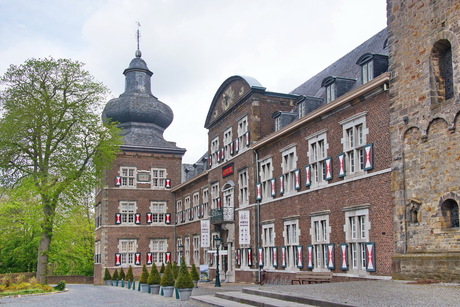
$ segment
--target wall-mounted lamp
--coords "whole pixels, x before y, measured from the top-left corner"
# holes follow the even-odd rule
[[[409,121],[409,120],[408,116],[404,116],[403,119],[404,124],[407,125]]]

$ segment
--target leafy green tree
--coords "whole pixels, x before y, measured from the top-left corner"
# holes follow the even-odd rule
[[[39,199],[42,215],[41,232],[37,258],[37,277],[40,282],[46,282],[47,268],[56,215],[59,206],[72,206],[79,197],[81,192],[100,180],[103,169],[112,162],[121,142],[119,130],[114,123],[101,122],[99,115],[106,97],[107,90],[101,83],[94,81],[93,77],[84,69],[82,63],[66,59],[44,58],[46,59],[30,59],[20,66],[11,65],[1,79],[4,88],[0,95],[3,114],[0,123],[0,175],[3,185],[13,186],[21,184],[25,181],[33,183],[33,194]]]

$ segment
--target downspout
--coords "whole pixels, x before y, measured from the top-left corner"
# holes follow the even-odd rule
[[[260,200],[257,200],[257,196],[256,198],[256,245],[257,255],[258,255],[260,244]],[[253,150],[254,153],[255,165],[254,169],[255,171],[255,176],[253,177],[257,180],[255,180],[255,184],[257,184],[259,180],[259,165],[258,163],[259,157],[258,153],[256,149]],[[260,285],[261,279],[261,268],[258,264],[258,260],[257,262],[258,272],[258,276],[257,280]],[[257,258],[258,259],[259,255]]]
[[[173,197],[174,215],[174,235],[173,243],[174,245],[174,254],[177,258],[177,243],[176,232],[177,224],[176,226],[177,216],[176,198],[176,192],[173,192]]]

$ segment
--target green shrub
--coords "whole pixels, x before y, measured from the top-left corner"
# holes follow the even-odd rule
[[[108,269],[106,267],[105,269],[104,276],[104,280],[111,280],[112,278],[112,277]]]
[[[175,279],[177,279],[179,271],[179,265],[178,267],[177,262],[174,262],[172,265],[172,270],[174,278]]]
[[[123,268],[120,269],[119,279],[121,280],[125,280],[125,273]]]
[[[12,279],[11,275],[8,275],[8,274],[4,276],[1,280],[1,284],[5,286],[5,287],[9,287],[12,283]]]
[[[118,280],[119,276],[118,270],[116,268],[112,276],[112,280]]]
[[[194,263],[193,262],[191,269],[190,274],[193,281],[198,281],[200,278],[199,274],[196,267]]]
[[[157,267],[155,263],[152,264],[152,265],[148,279],[148,284],[151,285],[156,285],[160,284],[161,280],[160,274],[158,271]]]
[[[164,273],[165,271],[165,265],[163,262],[162,265],[160,269],[160,274]]]
[[[25,275],[23,274],[21,274],[17,276],[16,279],[15,283],[23,283],[27,281],[27,279]]]
[[[174,286],[174,278],[172,270],[172,266],[169,262],[166,266],[165,271],[161,279],[160,285],[164,287],[169,286]]]
[[[54,288],[54,289],[58,291],[62,291],[64,290],[66,286],[66,282],[63,280],[59,282]]]
[[[127,272],[126,276],[126,280],[129,281],[133,281],[134,279],[133,273],[131,265],[130,265]]]
[[[146,266],[144,263],[142,270],[142,272],[140,276],[139,283],[142,284],[147,284],[149,274],[147,270]]]
[[[183,258],[182,258],[178,276],[175,282],[175,287],[179,289],[189,288],[193,288],[194,284],[189,272],[185,263],[185,259]]]

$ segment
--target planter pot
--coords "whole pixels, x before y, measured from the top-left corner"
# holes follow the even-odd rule
[[[190,297],[192,293],[193,288],[186,288],[182,289],[177,289],[177,290],[179,293],[180,300],[183,301],[189,300]]]
[[[120,280],[122,281],[119,281],[118,286],[120,287],[124,287],[125,283],[124,280]]]
[[[160,287],[162,288],[162,295],[166,297],[171,297],[173,296],[174,288],[175,290],[174,286],[168,286],[164,287]]]
[[[119,281],[115,280],[112,280],[111,283],[112,281],[112,286],[117,286],[117,282]]]
[[[144,293],[148,293],[149,289],[149,285],[147,284],[140,284],[140,291]]]
[[[159,294],[160,286],[161,285],[150,285],[150,293],[153,294]]]
[[[112,285],[112,281],[110,280],[105,280],[104,283],[105,281],[105,285],[111,286]]]

